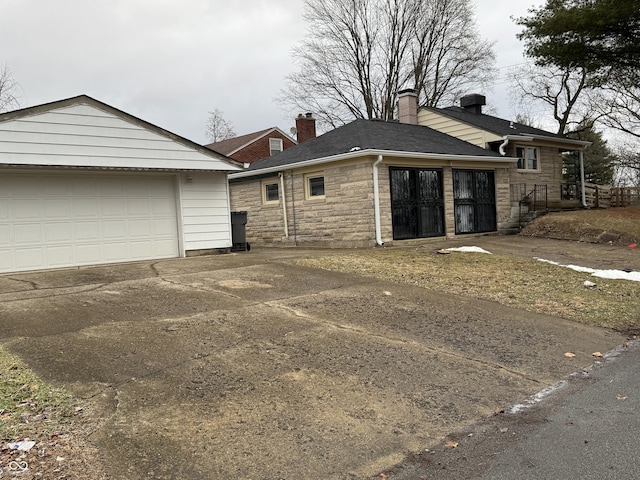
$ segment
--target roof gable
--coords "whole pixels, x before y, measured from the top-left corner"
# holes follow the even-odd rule
[[[260,131],[251,133],[221,141],[212,143],[205,145],[208,148],[226,155],[230,156],[272,133],[273,132],[278,132],[285,137],[290,139],[294,143],[298,143],[277,127],[272,127]]]
[[[75,167],[124,168],[179,170],[237,171],[241,169],[237,162],[200,145],[85,95],[0,114],[0,164]]]

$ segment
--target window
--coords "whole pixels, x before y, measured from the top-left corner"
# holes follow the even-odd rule
[[[269,180],[262,183],[262,189],[263,203],[277,203],[279,200],[279,185],[277,180]]]
[[[538,158],[539,156],[537,147],[516,147],[516,154],[518,158],[517,168],[520,170],[539,170],[539,163]]]
[[[278,153],[283,151],[283,140],[278,138],[269,138],[269,142],[270,156],[272,156]]]
[[[324,198],[325,194],[324,175],[315,173],[317,174],[310,174],[306,176],[306,198]]]

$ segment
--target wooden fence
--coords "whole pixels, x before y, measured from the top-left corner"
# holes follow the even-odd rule
[[[587,183],[585,183],[585,198],[588,207],[595,208],[623,207],[625,206],[640,205],[640,187],[611,187]]]

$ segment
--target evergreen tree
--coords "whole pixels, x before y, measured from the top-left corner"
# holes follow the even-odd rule
[[[616,157],[610,149],[601,132],[596,131],[591,127],[587,127],[576,132],[569,134],[569,137],[574,139],[592,142],[592,145],[587,148],[584,152],[584,160],[585,182],[601,185],[611,185],[613,181],[616,162]],[[578,152],[571,152],[563,156],[563,178],[566,183],[579,183],[580,179],[580,161]]]

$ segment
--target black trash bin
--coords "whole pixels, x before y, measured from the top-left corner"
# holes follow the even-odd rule
[[[236,252],[241,251],[247,251],[251,248],[246,240],[246,235],[247,211],[236,211],[231,213],[232,239],[232,251]]]

